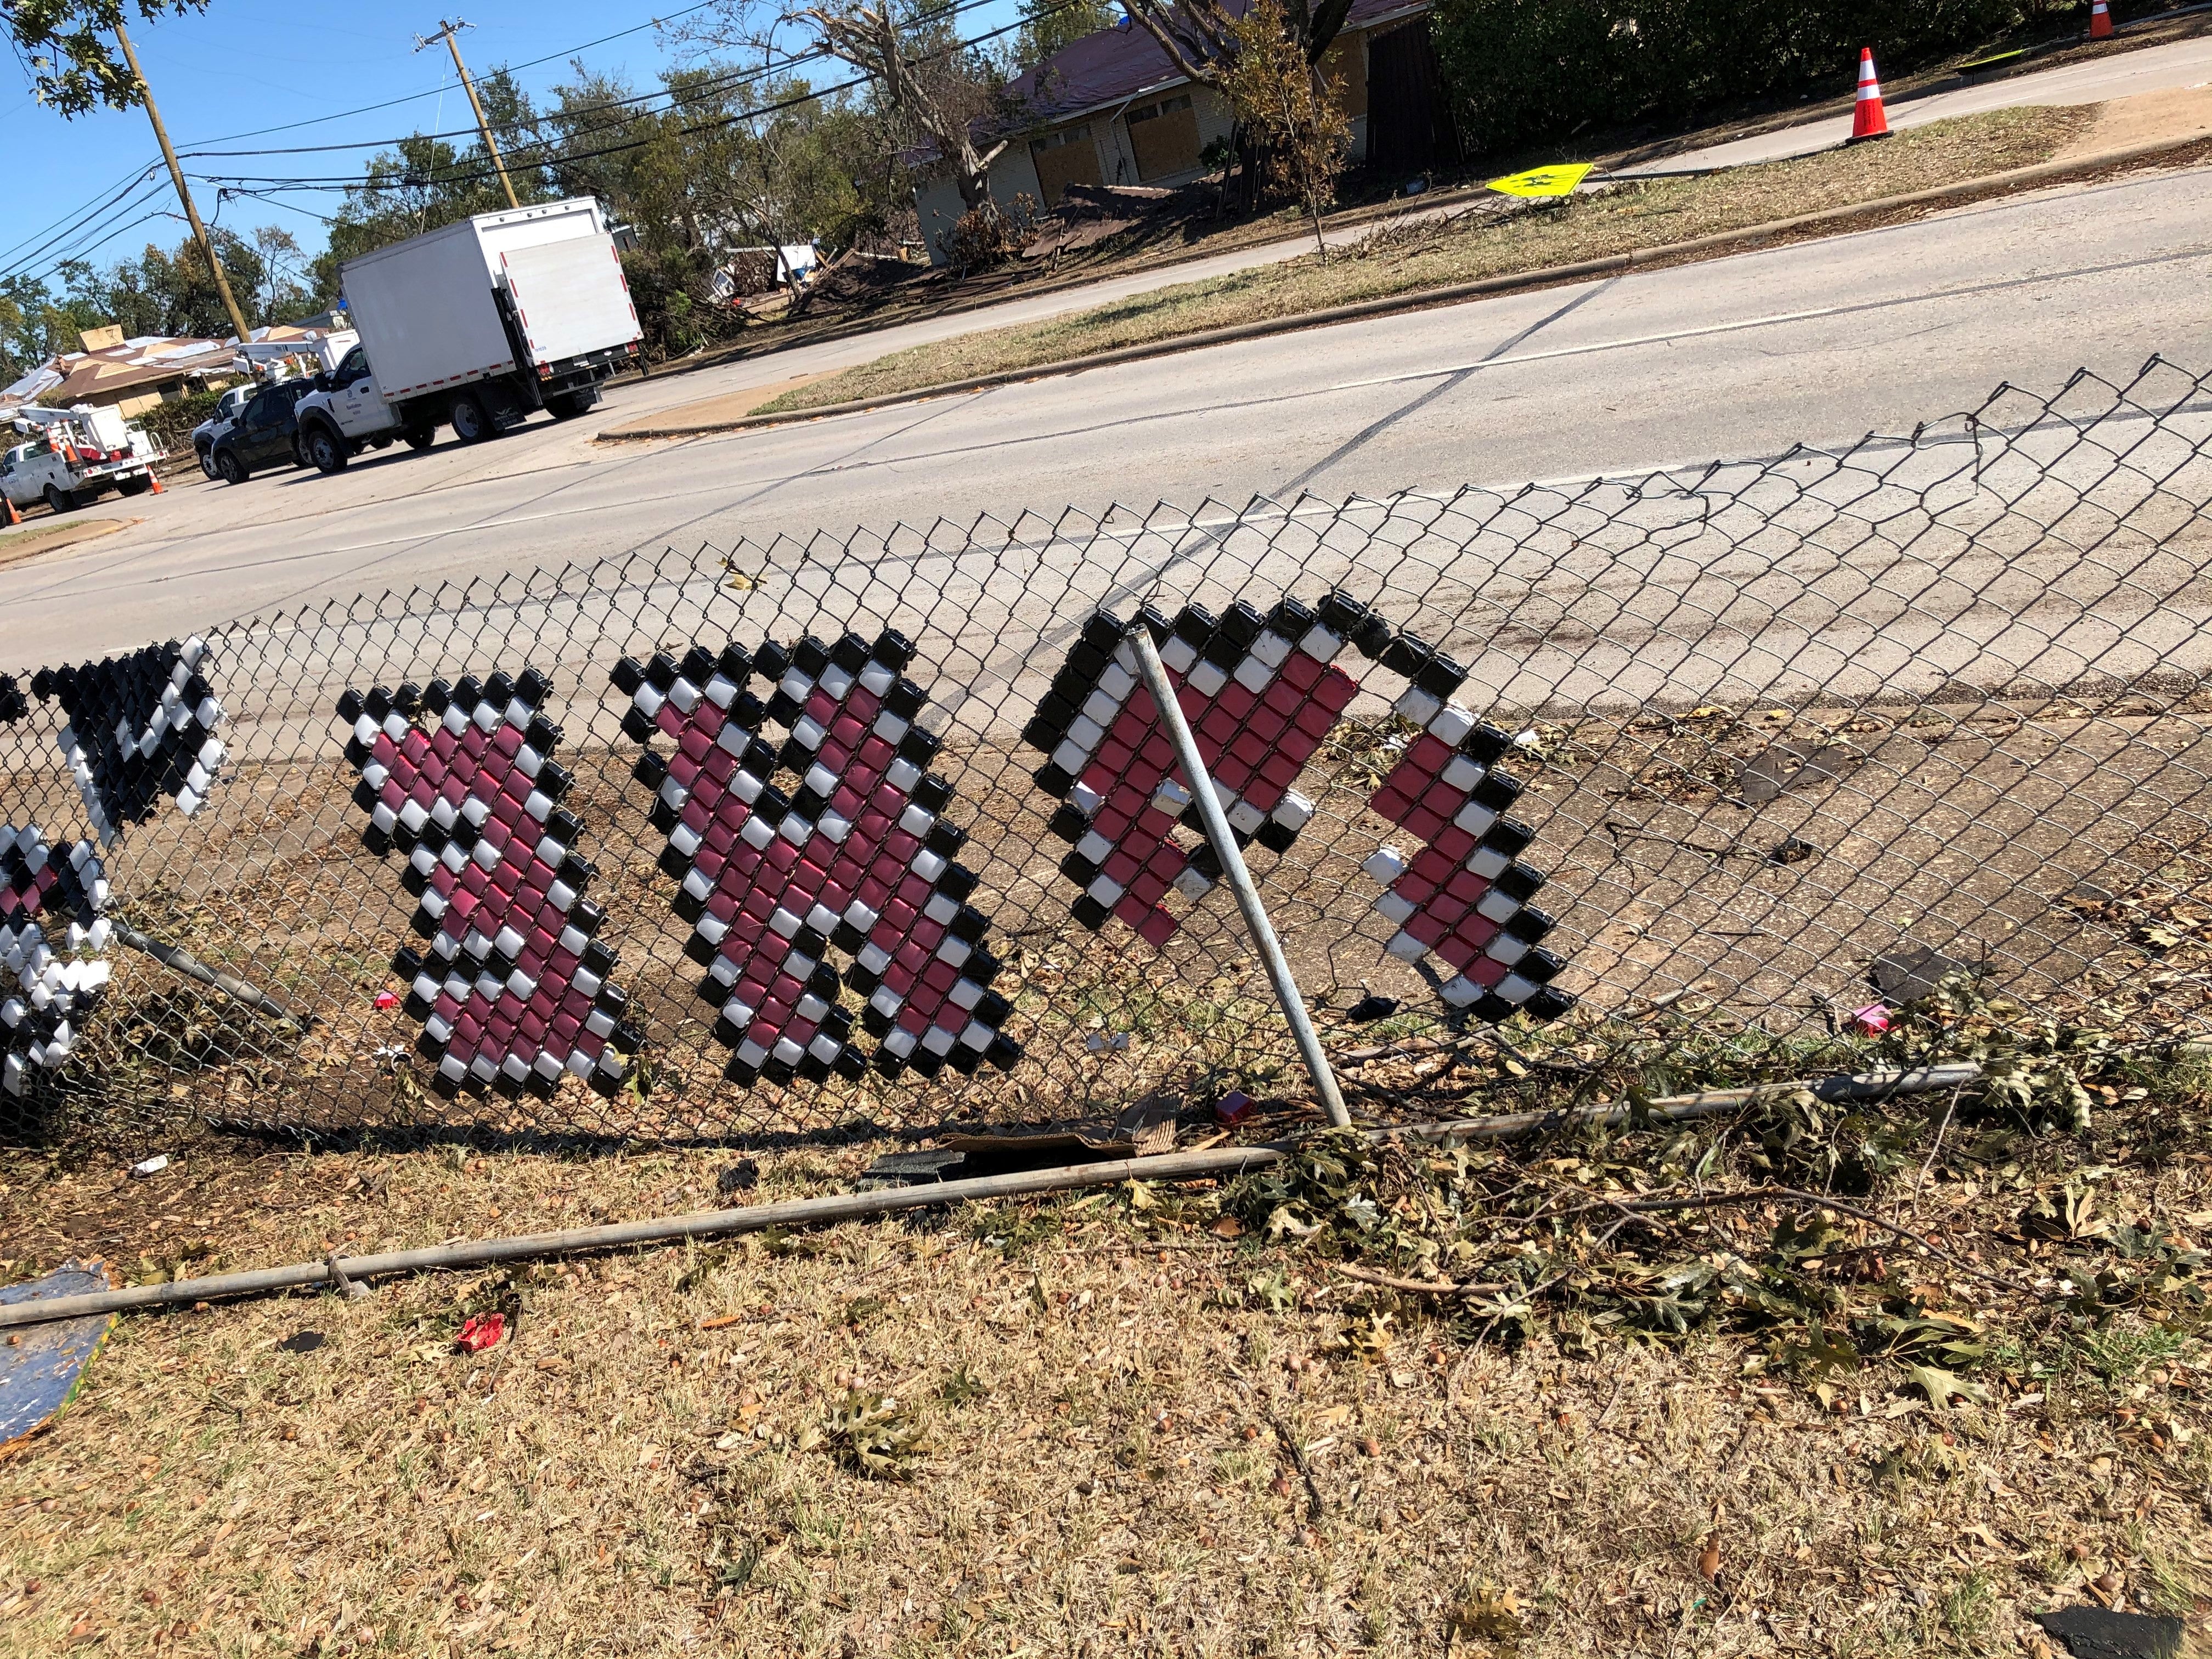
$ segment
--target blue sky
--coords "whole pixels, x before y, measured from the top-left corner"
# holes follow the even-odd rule
[[[443,46],[416,52],[413,36],[438,29],[440,0],[420,0],[420,15],[407,6],[331,3],[331,0],[214,0],[203,15],[137,26],[131,38],[179,151],[232,135],[405,98],[388,108],[243,141],[240,146],[286,146],[388,138],[413,131],[452,131],[470,125],[470,111]],[[51,248],[38,247],[78,216],[115,196],[141,170],[161,159],[143,111],[99,112],[66,122],[31,99],[27,74],[13,62],[0,64],[0,151],[10,162],[0,228],[0,274],[46,274],[60,256],[88,257],[101,265],[137,253],[149,239],[173,246],[185,229],[165,173]],[[673,15],[690,0],[665,0],[658,7],[595,0],[468,0],[461,50],[471,73],[550,57],[517,76],[535,94],[567,78],[571,52],[621,31],[635,30],[580,53],[592,70],[625,76],[643,89],[680,49],[652,20]],[[323,246],[323,223],[311,213],[267,200],[216,201],[214,187],[192,185],[202,216],[243,232],[271,222],[290,230],[310,256]],[[329,175],[356,171],[370,149],[185,164],[228,173]],[[970,33],[994,27],[1013,13],[1010,0],[969,11],[962,20]],[[301,195],[301,208],[334,212],[335,195]]]

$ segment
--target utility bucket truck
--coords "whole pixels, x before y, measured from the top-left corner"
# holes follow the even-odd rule
[[[581,415],[598,403],[602,382],[637,359],[641,331],[616,249],[595,199],[578,198],[481,215],[363,255],[342,266],[343,286],[360,343],[329,375],[330,389],[303,398],[297,410],[301,451],[320,471],[336,473],[365,446],[399,435],[417,449],[428,448],[444,423],[465,444],[493,438],[541,408],[562,419]]]
[[[112,489],[125,495],[137,495],[153,488],[152,463],[161,456],[143,429],[129,425],[116,409],[81,404],[64,410],[25,404],[10,411],[9,422],[16,432],[32,438],[0,453],[0,494],[18,508],[43,499],[52,512],[60,514],[88,503]]]

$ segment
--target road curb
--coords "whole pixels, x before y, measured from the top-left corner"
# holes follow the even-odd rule
[[[2190,150],[2212,149],[2212,135],[2200,133],[2023,167],[1619,254],[1181,335],[1171,338],[803,410],[748,415],[712,422],[602,431],[596,441],[612,443],[693,437],[839,416],[1034,380],[1146,361],[1179,353],[1613,274],[1762,242],[1799,229],[1881,216],[1911,207],[2001,194],[2021,187],[2081,176]]]

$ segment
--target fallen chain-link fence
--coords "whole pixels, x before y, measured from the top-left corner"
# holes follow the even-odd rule
[[[283,1130],[447,1125],[642,1137],[805,1134],[850,1126],[1070,1119],[1150,1097],[1304,1091],[1293,1053],[1121,638],[1144,612],[1318,1024],[1340,1054],[1495,1030],[1509,1068],[1723,1062],[1774,1076],[1960,965],[2024,1006],[2149,1041],[2203,1032],[2212,1000],[2212,901],[2205,893],[2212,408],[2203,380],[2156,359],[2124,386],[2080,374],[2053,396],[2002,389],[1972,415],[1850,447],[1622,481],[985,521],[619,558],[242,621],[131,658],[0,683],[7,1093],[10,1133],[137,1132],[180,1115]]]

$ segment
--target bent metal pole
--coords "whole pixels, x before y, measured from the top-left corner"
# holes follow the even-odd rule
[[[1206,836],[1223,868],[1329,1121],[1338,1127],[1350,1127],[1350,1117],[1331,1067],[1313,1027],[1293,976],[1213,788],[1195,741],[1149,631],[1140,617],[1127,635],[1199,810]]]
[[[365,1255],[330,1255],[318,1261],[112,1291],[0,1304],[0,1329],[73,1318],[293,1290],[357,1285],[371,1279],[761,1231],[774,1227],[814,1226],[969,1201],[996,1200],[1138,1181],[1187,1181],[1228,1176],[1279,1162],[1297,1149],[1295,1139],[1253,1146],[1232,1146],[966,1178],[524,1236],[490,1238]],[[1367,1130],[1368,1140],[1504,1140],[1583,1125],[1609,1126],[1680,1120],[1741,1109],[1770,1096],[1806,1089],[1824,1101],[1874,1100],[1971,1085],[1982,1073],[1974,1062],[1945,1062],[1906,1072],[1864,1073],[1713,1091],[1650,1101],[1644,1107],[1621,1103]]]

